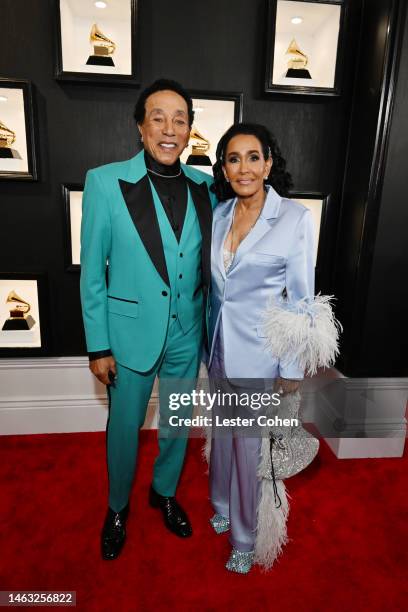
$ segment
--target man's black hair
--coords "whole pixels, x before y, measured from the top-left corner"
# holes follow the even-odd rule
[[[141,92],[135,107],[134,116],[137,124],[142,124],[145,117],[145,104],[148,97],[157,92],[167,90],[173,91],[182,97],[186,102],[188,110],[188,114],[189,126],[191,127],[194,119],[193,102],[191,97],[181,84],[176,81],[168,79],[158,79],[153,83]]]

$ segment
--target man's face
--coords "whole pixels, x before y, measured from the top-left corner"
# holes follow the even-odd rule
[[[171,90],[163,90],[150,95],[145,101],[145,117],[142,124],[137,124],[142,137],[145,150],[157,161],[166,165],[174,164],[188,144],[190,133],[187,104],[183,97]]]

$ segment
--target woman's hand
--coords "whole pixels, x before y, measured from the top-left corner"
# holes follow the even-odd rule
[[[286,379],[281,377],[278,377],[275,382],[275,388],[274,390],[284,396],[288,394],[296,392],[299,389],[301,381],[297,380]]]

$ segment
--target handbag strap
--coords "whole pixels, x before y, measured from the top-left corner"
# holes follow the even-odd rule
[[[279,496],[276,483],[274,467],[273,462],[273,445],[276,440],[271,431],[270,433],[269,440],[270,444],[270,448],[271,470],[271,474],[273,486],[275,506],[276,508],[280,508],[282,504],[282,502],[280,496]],[[277,506],[277,500],[279,500],[279,504]]]

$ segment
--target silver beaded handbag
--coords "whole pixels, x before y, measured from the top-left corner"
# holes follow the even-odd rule
[[[317,455],[319,448],[319,440],[303,428],[299,416],[301,397],[299,391],[282,396],[279,408],[267,417],[278,417],[282,419],[294,419],[298,422],[290,426],[282,425],[265,426],[262,436],[261,462],[259,468],[259,476],[272,480],[281,480],[289,478],[297,474],[308,466]]]

